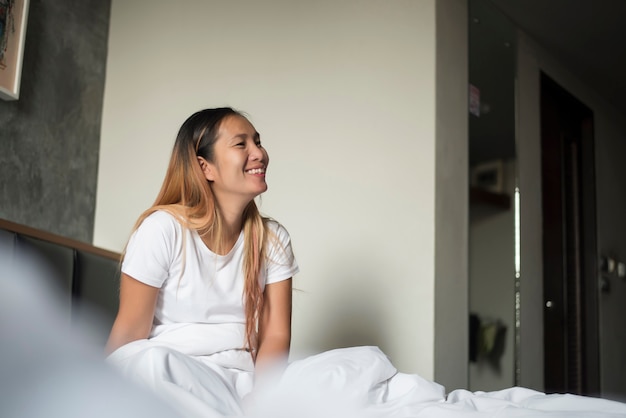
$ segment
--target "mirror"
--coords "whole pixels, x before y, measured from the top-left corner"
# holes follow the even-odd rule
[[[487,0],[469,0],[469,164],[470,168],[469,241],[469,301],[470,317],[469,390],[497,390],[516,385],[516,344],[517,339],[516,320],[519,316],[518,289],[519,272],[516,254],[516,203],[517,178],[515,123],[516,32],[514,26]]]

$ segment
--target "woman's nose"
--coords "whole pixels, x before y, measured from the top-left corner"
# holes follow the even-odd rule
[[[263,148],[257,144],[253,144],[250,151],[249,158],[252,160],[263,160],[265,156],[265,152]]]

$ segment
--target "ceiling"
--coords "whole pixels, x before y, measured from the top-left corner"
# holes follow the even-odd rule
[[[490,0],[494,5],[513,21],[515,25],[541,45],[554,57],[566,66],[569,71],[594,90],[626,116],[626,0]]]

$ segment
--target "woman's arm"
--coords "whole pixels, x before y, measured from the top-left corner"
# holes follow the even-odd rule
[[[266,285],[264,292],[264,303],[259,325],[259,343],[255,366],[257,373],[261,373],[265,370],[270,368],[275,371],[286,366],[290,347],[291,333],[292,291],[292,278],[282,281]]]
[[[145,284],[136,280],[126,274],[122,273],[120,285],[120,303],[118,312],[115,320],[105,349],[106,354],[110,354],[118,348],[125,344],[136,340],[148,338],[152,326],[154,313],[159,289]]]

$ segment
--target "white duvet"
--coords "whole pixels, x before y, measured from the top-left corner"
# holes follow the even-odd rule
[[[626,404],[602,399],[565,394],[549,395],[523,388],[516,387],[494,392],[471,392],[460,389],[446,394],[443,386],[415,375],[398,372],[381,350],[376,347],[356,347],[333,350],[291,363],[280,377],[255,384],[256,389],[251,393],[253,385],[252,370],[247,353],[237,350],[216,350],[212,354],[209,346],[203,348],[205,355],[199,356],[184,354],[171,348],[166,340],[142,340],[121,347],[107,359],[125,375],[151,387],[157,395],[183,417],[219,417],[223,416],[325,418],[341,418],[481,417],[626,417]],[[192,328],[182,332],[193,332]]]
[[[177,344],[184,335],[166,334],[154,340],[138,341],[119,348],[107,361],[128,378],[142,380],[140,387],[132,384],[102,362],[101,351],[85,341],[86,330],[78,337],[66,329],[66,319],[50,297],[52,290],[43,292],[38,282],[31,286],[29,274],[20,274],[20,280],[0,280],[0,417],[23,418],[127,418],[148,417],[152,418],[245,416],[257,418],[318,418],[505,417],[626,417],[626,404],[594,398],[569,395],[548,395],[522,388],[487,393],[456,390],[446,395],[442,386],[415,375],[399,373],[377,347],[358,347],[334,350],[291,363],[281,378],[268,382],[257,382],[257,390],[250,394],[253,385],[251,361],[247,353],[232,349],[230,339],[241,341],[240,329],[227,328],[197,330],[192,327],[182,327],[174,332],[190,333],[197,342],[191,351]]]

